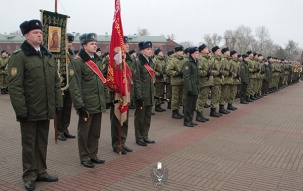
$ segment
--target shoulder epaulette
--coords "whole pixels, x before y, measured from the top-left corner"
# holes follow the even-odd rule
[[[21,48],[18,49],[17,48],[14,52],[13,50],[13,54],[15,54],[19,52],[20,50],[21,52]]]

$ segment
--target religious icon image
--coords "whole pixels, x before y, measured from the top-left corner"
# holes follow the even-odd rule
[[[61,38],[60,40],[61,28],[59,27],[49,26],[48,44],[48,49],[52,52],[60,52],[60,44]]]

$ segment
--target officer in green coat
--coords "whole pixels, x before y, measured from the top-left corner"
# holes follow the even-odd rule
[[[20,123],[22,150],[22,154],[23,174],[22,178],[25,183],[25,190],[35,190],[35,181],[40,181],[53,182],[58,181],[58,178],[47,173],[46,157],[50,119],[54,119],[56,113],[62,109],[62,99],[60,85],[60,81],[54,59],[50,51],[41,45],[42,41],[42,23],[38,20],[24,21],[20,26],[21,32],[26,39],[18,50],[14,51],[9,61],[8,68],[9,73],[8,75],[10,96],[11,102],[16,113],[17,119]]]
[[[188,59],[183,65],[183,77],[184,97],[185,97],[184,104],[184,126],[190,127],[194,127],[198,123],[194,123],[193,120],[194,111],[196,107],[196,104],[199,93],[199,84],[198,69],[199,49],[196,47],[192,47],[188,49],[189,54]]]
[[[136,103],[135,102],[136,107],[134,121],[135,129],[135,133],[136,143],[141,146],[146,146],[149,144],[155,143],[155,141],[150,139],[148,134],[150,129],[152,109],[154,102],[154,98],[155,92],[154,88],[155,76],[154,71],[152,67],[153,66],[153,62],[151,58],[152,54],[152,43],[149,41],[143,41],[138,44],[140,52],[138,56],[137,67],[135,71],[133,77],[135,97]]]
[[[246,104],[250,103],[246,100],[247,90],[248,84],[250,83],[249,74],[249,62],[248,64],[249,59],[247,54],[243,54],[245,55],[242,55],[243,60],[240,65],[240,78],[241,82],[240,89],[240,103],[242,104]]]
[[[97,47],[97,35],[94,33],[85,33],[80,35],[79,39],[82,46],[77,56],[69,67],[70,81],[70,91],[74,106],[79,115],[78,128],[78,147],[80,160],[82,165],[88,168],[93,168],[94,164],[92,163],[101,164],[105,162],[105,161],[97,157],[101,127],[102,112],[106,112],[106,104],[104,91],[106,80],[101,71],[102,63],[100,58],[95,54]]]
[[[127,152],[132,152],[132,149],[126,146],[126,142],[128,130],[128,124],[129,110],[127,110],[127,120],[121,125],[115,114],[115,108],[114,104],[111,104],[110,109],[111,132],[112,141],[112,144],[113,152],[119,153],[120,151],[122,155],[123,154],[127,154]],[[129,52],[129,48],[128,37],[126,36],[124,36],[124,43],[125,59],[128,66],[135,63],[132,62],[134,62],[128,52]],[[123,150],[119,151],[118,147],[120,143],[119,141],[119,137],[118,128],[120,128],[120,134],[121,140],[120,138],[122,149]],[[115,95],[114,91],[110,90],[111,100],[113,100],[115,99]]]

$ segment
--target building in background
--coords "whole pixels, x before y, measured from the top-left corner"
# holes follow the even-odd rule
[[[169,50],[173,50],[175,46],[179,46],[180,45],[172,40],[168,39],[167,39],[163,36],[141,36],[131,35],[133,36],[128,36],[129,38],[129,42],[130,50],[133,49],[139,52],[138,45],[139,42],[144,41],[151,41],[153,44],[153,49],[159,48],[163,50],[164,54],[165,53]],[[0,34],[0,50],[5,50],[10,53],[17,49],[18,49],[25,39],[21,34]],[[102,53],[109,51],[109,49],[111,37],[110,35],[98,35],[97,38],[97,46],[101,49]],[[81,46],[79,39],[80,33],[73,33],[75,37],[75,41],[74,39],[72,50],[79,50]]]

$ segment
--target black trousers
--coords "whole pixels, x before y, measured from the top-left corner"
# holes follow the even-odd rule
[[[248,84],[246,83],[244,84],[243,82],[240,86],[240,100],[245,100],[246,99],[247,91]]]
[[[48,176],[46,169],[47,169],[46,160],[48,140],[49,129],[49,125],[50,121],[48,120],[42,120],[38,121],[34,121],[20,122],[21,131],[22,147],[22,156],[23,174],[22,178],[24,182],[32,180],[36,180],[38,178],[42,178]]]
[[[196,106],[198,95],[187,95],[185,96],[184,105],[184,123],[188,122],[192,122],[195,108],[196,108]]]
[[[58,133],[59,135],[65,133],[69,133],[68,128],[68,127],[70,123],[71,114],[72,104],[72,99],[69,91],[64,91],[63,100],[63,109],[62,111],[58,113]]]

